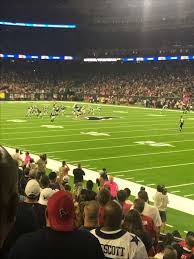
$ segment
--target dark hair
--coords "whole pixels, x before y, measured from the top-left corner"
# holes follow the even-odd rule
[[[45,188],[49,186],[49,177],[46,175],[42,175],[40,179],[40,186],[43,188]]]
[[[54,180],[58,177],[57,176],[56,172],[50,172],[49,175],[49,180]]]
[[[71,192],[71,186],[68,184],[64,184],[64,188],[66,192],[67,191]]]
[[[174,230],[172,233],[173,236],[179,238],[181,238],[181,235],[179,231],[178,230]]]
[[[168,245],[171,245],[174,241],[174,237],[171,233],[167,233],[163,241],[163,243],[164,247]]]
[[[157,191],[162,193],[164,188],[160,185],[157,185]]]
[[[141,199],[135,199],[134,202],[134,209],[135,209],[141,214],[143,212],[145,205],[145,201]]]
[[[165,250],[164,253],[163,259],[177,259],[176,249],[172,246],[171,245],[167,245],[165,248],[166,251],[166,249],[170,250],[170,253],[165,254]]]
[[[148,196],[147,192],[142,190],[143,191],[139,191],[138,193],[138,197],[146,202],[149,200],[148,197]]]
[[[97,199],[99,203],[101,206],[105,206],[107,202],[111,200],[111,196],[110,191],[105,188],[101,189],[97,195]]]
[[[123,225],[123,229],[125,229],[125,230],[138,236],[141,236],[142,232],[144,232],[144,230],[141,218],[139,212],[137,210],[133,209],[134,210],[129,210],[126,216],[125,217]]]
[[[26,167],[25,169],[24,167],[24,173],[27,177],[28,176],[30,172],[30,168]]]
[[[141,186],[140,189],[140,191],[145,191],[145,187],[143,186]]]
[[[19,149],[16,149],[16,153],[19,153]]]
[[[62,161],[62,165],[63,167],[66,163],[66,161]]]
[[[131,190],[129,188],[125,188],[124,191],[126,192],[127,198],[131,195]]]
[[[125,201],[127,197],[126,192],[123,190],[121,190],[117,192],[117,199],[119,202],[119,203],[123,204]]]
[[[86,188],[89,190],[92,190],[93,188],[93,181],[89,180],[88,180],[86,184]]]

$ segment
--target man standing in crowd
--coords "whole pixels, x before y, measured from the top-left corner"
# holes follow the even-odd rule
[[[17,167],[15,162],[6,150],[1,146],[0,147],[0,200],[0,258],[3,258],[3,252],[1,249],[7,236],[11,229],[14,223],[15,219],[16,211],[18,200],[18,196],[16,188],[17,188],[17,171],[18,173]]]
[[[66,161],[62,161],[62,165],[63,166],[59,167],[58,173],[58,177],[61,184],[65,175],[66,176],[67,176],[70,169],[66,163]]]
[[[20,150],[18,149],[16,149],[14,155],[13,153],[12,158],[18,162],[18,165],[19,167],[23,165],[23,161],[21,157]]]
[[[15,245],[10,252],[9,259],[31,259],[38,258],[56,259],[67,258],[76,259],[80,258],[89,259],[104,259],[103,252],[98,240],[88,231],[76,230],[74,224],[74,207],[72,195],[67,192],[63,191],[58,191],[52,195],[48,201],[48,205],[46,213],[46,217],[47,227],[31,233],[23,235],[20,239],[16,241]]]
[[[85,172],[83,171],[80,163],[78,163],[78,167],[73,170],[74,179],[75,191],[75,195],[78,196],[79,196],[80,193],[83,187],[83,177],[85,174]]]
[[[84,207],[84,214],[83,212],[84,220],[84,225],[80,227],[80,229],[85,230],[91,231],[91,230],[96,228],[100,225],[98,224],[99,212],[99,203],[97,201],[93,200],[86,202],[86,203]]]
[[[98,238],[106,258],[110,258],[137,259],[147,259],[148,257],[145,247],[141,240],[135,235],[126,231],[121,229],[122,213],[122,209],[120,205],[117,201],[110,201],[105,205],[104,222],[104,226],[101,228],[96,228],[90,232]]]

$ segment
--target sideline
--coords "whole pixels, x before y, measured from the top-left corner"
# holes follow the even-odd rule
[[[193,200],[179,196],[172,194],[168,193],[169,201],[169,206],[167,207],[192,215],[194,215],[194,200]],[[142,185],[126,180],[115,177],[114,177],[116,182],[118,183],[119,189],[123,189],[127,187],[131,189],[131,195],[136,196]],[[87,180],[92,180],[94,183],[99,176],[99,173],[95,171],[84,169],[86,175],[85,175],[84,179]],[[53,170],[57,170],[61,166],[61,162],[56,160],[50,159],[46,160],[48,161],[47,168]],[[150,201],[153,201],[152,197],[153,197],[156,191],[157,190],[146,186],[146,190],[148,193]],[[69,164],[67,165],[70,167],[70,171],[69,175],[72,176],[72,170],[77,167]],[[7,147],[5,147],[10,154],[14,153],[15,149]],[[31,154],[31,155],[36,161],[39,157],[39,156]]]

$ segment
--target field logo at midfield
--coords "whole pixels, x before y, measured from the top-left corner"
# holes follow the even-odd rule
[[[20,123],[26,122],[26,120],[14,119],[12,120],[7,120],[7,122],[11,122]]]
[[[110,135],[106,133],[94,132],[81,132],[79,133],[85,135],[98,136],[110,136]]]
[[[157,142],[153,141],[137,141],[139,142],[134,142],[134,143],[142,145],[144,145],[156,147],[175,147],[173,145],[166,143]]]
[[[41,127],[53,129],[58,128],[63,128],[63,126],[55,125],[41,125]]]

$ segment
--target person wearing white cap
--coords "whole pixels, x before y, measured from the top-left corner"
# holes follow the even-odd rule
[[[55,191],[50,188],[46,188],[42,190],[40,194],[40,197],[38,203],[44,206],[47,206],[48,200],[56,191]]]

